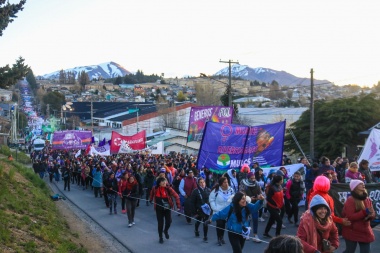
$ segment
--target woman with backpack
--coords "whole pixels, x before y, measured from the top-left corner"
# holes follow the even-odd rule
[[[220,211],[213,214],[211,221],[223,220],[227,220],[227,227],[229,240],[232,247],[233,253],[241,253],[244,247],[245,241],[249,237],[250,231],[249,219],[249,215],[253,213],[257,213],[262,206],[264,198],[261,194],[257,196],[258,201],[254,204],[246,202],[250,202],[250,198],[241,192],[237,192],[232,199],[232,203]]]
[[[218,183],[211,192],[209,198],[211,208],[214,213],[219,212],[230,204],[228,201],[231,196],[235,193],[233,189],[229,186],[227,177],[220,177]],[[224,233],[226,224],[226,220],[224,219],[219,219],[217,220],[216,221],[216,229],[218,241],[218,245],[221,246],[223,245],[221,244],[225,244],[224,238]]]

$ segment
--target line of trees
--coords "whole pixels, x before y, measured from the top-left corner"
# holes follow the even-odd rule
[[[121,83],[130,84],[147,83],[151,82],[155,82],[160,79],[160,76],[156,75],[157,74],[145,75],[142,70],[137,70],[136,74],[132,74],[126,75],[123,77],[119,76],[115,78],[106,79],[105,82],[112,83],[116,85],[123,84]]]

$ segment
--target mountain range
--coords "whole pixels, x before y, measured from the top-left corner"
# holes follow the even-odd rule
[[[303,86],[310,85],[310,78],[303,78],[297,77],[291,74],[284,71],[279,71],[267,68],[257,67],[259,68],[252,68],[246,65],[241,65],[235,64],[231,66],[231,75],[234,77],[240,77],[240,78],[252,81],[256,80],[260,82],[270,83],[274,80],[278,82],[280,86]],[[215,73],[215,76],[229,76],[229,68],[227,67]],[[333,84],[327,80],[320,80],[314,79],[314,84],[318,85],[319,84]]]
[[[116,63],[111,61],[111,62],[102,63],[97,65],[93,65],[87,66],[76,67],[64,70],[67,74],[67,72],[72,72],[74,73],[76,78],[78,78],[78,75],[83,71],[85,71],[88,75],[91,81],[93,79],[99,79],[97,78],[102,77],[104,79],[116,77],[120,76],[122,77],[126,75],[131,74],[131,72],[127,70],[123,67],[120,65]],[[47,74],[41,76],[45,79],[59,79],[59,76],[60,70]]]
[[[303,85],[305,86],[310,85],[310,78],[300,78],[284,71],[279,71],[268,68],[264,68],[260,67],[256,68],[252,68],[246,65],[240,65],[236,64],[231,66],[231,75],[234,77],[239,77],[246,80],[263,82],[266,83],[270,83],[274,80],[278,82],[280,86],[296,86]],[[95,65],[76,67],[64,70],[66,72],[73,72],[77,79],[80,72],[85,71],[89,76],[90,80],[101,78],[106,79],[120,76],[122,77],[132,73],[120,65],[112,61]],[[59,79],[60,70],[41,76],[45,79]],[[229,76],[229,68],[226,67],[215,73],[215,76]],[[320,80],[314,79],[314,84],[333,84],[327,80]]]

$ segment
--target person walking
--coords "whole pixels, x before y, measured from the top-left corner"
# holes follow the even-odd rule
[[[227,220],[228,237],[233,251],[233,253],[241,253],[244,247],[245,242],[247,238],[249,238],[250,231],[249,216],[253,213],[257,213],[262,206],[264,198],[261,194],[257,196],[258,201],[254,204],[246,202],[250,202],[250,198],[241,192],[237,192],[232,199],[232,203],[218,212],[214,213],[211,220],[215,221],[223,219],[223,220]]]
[[[71,174],[71,170],[69,165],[64,166],[66,167],[62,167],[61,172],[62,177],[64,182],[64,191],[66,191],[66,188],[69,192],[70,190]]]
[[[272,238],[269,232],[273,224],[276,222],[276,236],[280,235],[282,226],[282,222],[281,213],[284,207],[284,198],[282,185],[283,183],[283,172],[279,170],[274,174],[270,184],[266,188],[266,192],[267,208],[270,214],[263,236],[267,238]]]
[[[117,201],[118,183],[116,177],[115,179],[115,174],[114,172],[110,172],[108,177],[104,182],[104,187],[106,190],[107,197],[109,205],[109,214],[112,215],[112,211],[114,211],[114,214],[117,214],[117,208],[116,210],[117,205]]]
[[[194,189],[198,188],[197,187],[196,179],[194,177],[194,173],[191,169],[187,169],[187,176],[181,180],[179,187],[180,195],[180,196],[183,200],[184,204],[184,212],[187,224],[191,225],[191,206],[190,197]]]
[[[154,208],[156,212],[156,216],[158,225],[159,243],[163,244],[163,232],[167,241],[170,237],[168,232],[172,221],[171,214],[171,209],[173,209],[174,205],[172,197],[175,199],[177,206],[180,206],[180,200],[178,194],[173,190],[174,189],[167,184],[167,179],[163,177],[157,178],[157,184],[154,188],[153,186],[150,197],[150,201],[154,201]],[[165,227],[164,225],[165,222]]]
[[[211,213],[211,209],[209,205],[209,196],[211,192],[211,190],[210,189],[206,187],[206,183],[204,178],[200,177],[197,182],[198,186],[198,188],[193,190],[193,191],[190,198],[192,210],[193,215],[196,220],[195,225],[195,236],[198,237],[200,236],[199,229],[200,224],[202,221],[203,225],[203,242],[208,242],[208,236],[207,238],[208,230],[208,226],[204,222],[208,220]]]
[[[231,204],[228,201],[231,196],[235,193],[233,189],[229,186],[227,177],[220,177],[218,183],[211,192],[209,198],[211,209],[212,209],[214,213],[220,211]],[[216,220],[216,230],[218,242],[219,247],[223,245],[221,244],[225,244],[224,235],[226,223],[226,219],[218,219],[220,220]]]
[[[95,198],[97,198],[99,194],[100,196],[101,198],[102,196],[102,194],[101,189],[103,185],[102,182],[102,175],[103,177],[99,164],[94,171],[93,174],[93,179],[92,184],[94,191]]]
[[[127,181],[126,188],[123,193],[123,194],[126,198],[126,205],[128,220],[128,227],[132,227],[135,223],[134,219],[136,206],[138,197],[139,197],[139,185],[135,177],[136,176],[130,175]]]
[[[368,194],[365,188],[365,184],[359,180],[351,180],[350,183],[351,196],[347,199],[344,205],[342,212],[342,217],[348,218],[351,222],[351,226],[344,226],[342,229],[342,235],[345,240],[346,248],[344,253],[354,253],[358,244],[359,244],[360,250],[361,253],[370,253],[370,243],[376,240],[372,229],[370,225],[370,221],[376,217],[376,213],[372,205],[371,199],[369,199]]]
[[[328,204],[324,198],[319,195],[315,195],[310,202],[310,209],[308,210],[302,215],[300,224],[297,231],[297,235],[301,240],[305,253],[317,253],[334,252],[339,246],[339,241],[338,230],[335,224],[332,219],[331,214],[332,213]]]
[[[149,199],[151,190],[152,190],[155,179],[153,172],[151,168],[149,168],[148,167],[146,176],[144,178],[144,186],[146,189],[146,206],[149,206]]]
[[[256,203],[258,199],[258,196],[262,194],[260,184],[256,181],[255,177],[255,173],[253,171],[248,173],[245,179],[241,180],[239,188],[241,192],[245,193],[247,196],[251,198],[251,203]],[[255,212],[257,213],[251,213],[252,222],[253,236],[252,240],[255,242],[260,243],[261,241],[257,234],[258,229],[259,213],[260,212]]]
[[[290,204],[290,209],[288,213],[288,219],[289,223],[293,224],[292,217],[293,215],[294,217],[294,222],[295,226],[298,226],[298,215],[299,209],[298,205],[302,198],[305,190],[305,185],[301,177],[301,173],[297,170],[293,175],[291,180],[288,180],[286,188],[286,192],[285,196],[288,200]]]
[[[126,172],[124,172],[121,177],[119,181],[118,182],[118,193],[121,199],[121,204],[122,214],[124,214],[127,212],[126,205],[126,198],[127,194],[124,194],[124,193],[126,189],[129,176],[130,175]]]

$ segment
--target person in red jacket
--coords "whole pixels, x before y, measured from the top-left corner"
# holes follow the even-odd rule
[[[335,216],[334,211],[334,201],[330,195],[329,196],[328,192],[330,189],[330,180],[325,176],[318,176],[315,180],[313,187],[313,191],[309,194],[308,201],[310,204],[310,200],[316,195],[319,195],[323,197],[328,204],[331,211],[331,215],[334,222],[340,224],[344,226],[350,226],[351,222],[346,218],[342,218]]]
[[[347,218],[352,222],[351,226],[343,227],[342,231],[342,235],[346,242],[346,246],[345,253],[354,253],[358,244],[359,244],[361,253],[370,253],[370,243],[375,240],[374,234],[372,229],[370,226],[370,221],[375,218],[376,214],[369,198],[363,182],[359,180],[351,180],[350,183],[351,195],[346,201],[343,208],[342,216]]]
[[[334,252],[339,246],[339,240],[338,231],[336,226],[332,219],[331,215],[332,213],[327,202],[323,197],[319,195],[315,195],[312,199],[310,203],[310,209],[303,214],[301,218],[300,224],[297,231],[297,235],[301,240],[303,247],[305,253],[321,253]],[[329,246],[324,247],[324,240],[329,243]]]
[[[169,239],[168,231],[170,227],[172,221],[171,214],[171,209],[174,209],[174,205],[172,197],[175,199],[177,207],[180,206],[180,200],[178,195],[173,188],[167,185],[167,179],[161,177],[157,179],[157,185],[151,189],[150,201],[154,201],[154,208],[156,212],[156,216],[158,224],[159,243],[163,244],[163,232],[166,239]],[[165,220],[165,226],[163,225]]]
[[[272,238],[269,232],[273,224],[276,222],[276,236],[280,235],[281,230],[282,226],[282,221],[281,212],[284,206],[284,198],[282,185],[283,183],[283,179],[284,173],[278,170],[272,179],[270,183],[266,188],[266,192],[267,208],[270,214],[270,217],[266,226],[263,236],[267,238]]]

